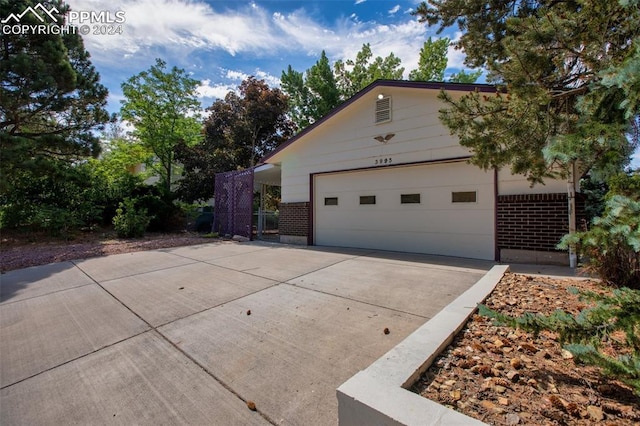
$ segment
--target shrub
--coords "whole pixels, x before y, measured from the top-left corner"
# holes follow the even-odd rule
[[[640,289],[640,201],[621,195],[613,195],[607,200],[603,215],[594,219],[592,225],[588,231],[565,236],[559,245],[560,248],[566,249],[569,245],[574,244],[579,248],[580,252],[588,258],[588,267],[597,273],[603,281],[613,286]]]
[[[134,194],[137,201],[136,205],[140,207],[146,208],[151,219],[148,229],[150,231],[171,231],[184,228],[186,219],[185,213],[180,205],[176,204],[171,195],[162,194],[159,188],[155,186],[145,186],[137,189]]]
[[[42,230],[55,237],[71,238],[73,231],[81,227],[83,223],[77,212],[73,212],[66,209],[48,205],[37,206],[31,222],[36,225],[34,230]]]
[[[151,220],[146,208],[137,208],[134,200],[130,198],[126,198],[123,202],[119,203],[119,206],[113,219],[114,228],[118,236],[122,238],[129,238],[142,237],[144,234]]]

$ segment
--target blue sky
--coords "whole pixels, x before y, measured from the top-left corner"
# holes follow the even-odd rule
[[[217,98],[236,88],[243,79],[250,75],[266,80],[270,86],[277,86],[282,72],[289,65],[301,72],[314,64],[324,49],[332,63],[339,59],[354,58],[364,43],[370,43],[374,56],[386,56],[392,52],[402,60],[406,75],[417,66],[420,48],[429,36],[456,38],[454,30],[442,35],[420,23],[410,13],[420,2],[416,0],[394,1],[360,0],[270,1],[164,0],[66,0],[72,9],[78,11],[125,11],[124,33],[113,35],[84,35],[85,46],[110,93],[109,111],[118,112],[122,98],[120,84],[129,77],[150,67],[159,56],[170,65],[185,69],[202,82],[199,91],[203,107],[207,107]],[[464,57],[461,52],[449,49],[449,73],[460,71]]]
[[[339,59],[354,58],[364,43],[370,43],[374,56],[386,56],[392,52],[401,59],[406,78],[410,70],[417,68],[420,49],[427,38],[447,37],[455,41],[460,35],[456,27],[437,35],[436,30],[418,22],[411,13],[421,1],[417,0],[390,1],[376,0],[317,0],[303,1],[269,0],[239,1],[193,0],[65,0],[76,11],[123,11],[125,15],[121,34],[84,36],[85,46],[110,93],[108,107],[110,112],[119,112],[122,97],[121,82],[155,64],[155,58],[162,58],[168,65],[183,68],[201,83],[198,92],[203,109],[210,106],[216,98],[222,98],[250,75],[263,79],[272,87],[279,86],[281,73],[290,65],[298,71],[304,71],[313,65],[324,49],[332,63]],[[447,75],[464,69],[464,52],[449,48]],[[640,148],[634,155],[633,167],[640,167]]]

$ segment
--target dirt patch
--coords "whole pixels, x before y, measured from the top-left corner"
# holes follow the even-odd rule
[[[475,314],[454,341],[433,364],[416,384],[413,390],[425,397],[487,423],[495,425],[582,425],[586,424],[621,425],[637,425],[640,421],[640,399],[632,393],[631,388],[620,382],[603,377],[597,368],[577,364],[569,353],[561,348],[555,333],[543,332],[536,339],[530,333],[494,325],[492,320]],[[566,290],[570,287],[602,293],[610,291],[594,280],[554,279],[513,274],[506,274],[485,303],[494,310],[513,315],[529,312],[549,314],[558,308],[575,314],[587,306]],[[604,344],[609,355],[615,355],[621,350],[617,340],[624,336],[614,336]]]
[[[209,243],[216,240],[194,233],[184,232],[165,234],[149,234],[143,238],[131,239],[118,239],[114,233],[108,231],[79,234],[73,241],[63,241],[45,237],[32,235],[27,238],[23,235],[3,232],[0,247],[0,268],[2,272],[33,266],[78,259],[139,251]]]

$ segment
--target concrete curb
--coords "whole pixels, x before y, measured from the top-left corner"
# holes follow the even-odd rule
[[[366,369],[358,373],[340,386],[337,390],[339,424],[343,426],[356,426],[365,424],[388,425],[483,425],[485,424],[413,393],[408,390],[463,327],[474,312],[478,304],[484,301],[493,290],[502,277],[509,269],[509,265],[496,265],[487,274],[430,320]]]

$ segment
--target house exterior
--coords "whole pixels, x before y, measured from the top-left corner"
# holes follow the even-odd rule
[[[575,189],[575,185],[553,179],[532,188],[523,176],[512,175],[508,170],[486,171],[468,163],[470,154],[438,119],[443,103],[436,97],[443,88],[455,97],[473,90],[495,93],[495,88],[489,85],[378,80],[268,155],[255,170],[256,179],[268,174],[272,183],[278,172],[281,189],[280,222],[280,241],[287,243],[352,247],[433,254],[502,261],[519,261],[568,264],[568,254],[555,249],[560,238],[568,232],[570,220],[568,187]]]

